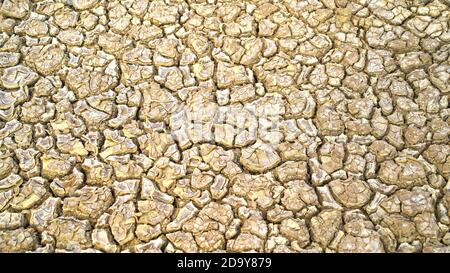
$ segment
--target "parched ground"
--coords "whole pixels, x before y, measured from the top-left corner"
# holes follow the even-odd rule
[[[0,0],[0,252],[415,252],[450,252],[450,129],[449,108],[450,0],[288,0],[234,1],[212,0],[42,0]]]

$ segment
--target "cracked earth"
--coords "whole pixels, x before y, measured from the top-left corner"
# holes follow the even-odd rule
[[[256,1],[188,0],[42,0],[0,0],[0,252],[399,252],[450,252],[450,147],[449,88],[450,58],[450,0],[266,0]]]

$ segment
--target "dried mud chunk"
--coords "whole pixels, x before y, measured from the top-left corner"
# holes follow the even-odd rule
[[[148,224],[154,226],[165,223],[164,220],[168,221],[173,213],[174,209],[173,205],[169,204],[156,200],[141,200],[137,202],[138,206],[138,209],[141,215],[140,216],[138,222],[144,224]]]
[[[109,230],[105,229],[94,229],[92,232],[92,240],[93,246],[105,252],[110,253],[115,253],[119,251],[119,247],[115,244],[114,240]]]
[[[54,117],[55,109],[54,104],[43,99],[34,96],[31,100],[24,103],[21,108],[22,112],[21,113],[21,120],[28,123],[47,122]]]
[[[63,214],[67,216],[73,216],[79,219],[90,219],[94,220],[98,218],[112,205],[113,201],[113,197],[112,193],[110,189],[106,187],[94,187],[86,186],[74,192],[74,197],[68,197],[64,199],[63,210]]]
[[[84,174],[81,172],[76,168],[74,168],[72,173],[64,177],[60,178],[56,178],[50,183],[50,187],[53,193],[58,196],[63,197],[68,195],[72,195],[78,188],[80,188],[83,183],[84,179]]]
[[[171,24],[175,23],[178,19],[179,15],[178,14],[178,8],[175,6],[169,5],[171,6],[167,5],[162,1],[152,1],[149,6],[148,9],[149,13],[145,16],[149,18],[151,22],[158,26],[162,25]]]
[[[81,116],[84,120],[85,124],[88,128],[92,128],[99,125],[102,127],[104,126],[102,126],[107,119],[111,117],[111,114],[91,106],[85,101],[84,100],[76,102],[74,110],[75,114]]]
[[[89,9],[95,6],[99,1],[100,0],[73,0],[72,3],[73,7],[78,10],[84,10]]]
[[[331,242],[334,238],[336,234],[343,224],[341,211],[332,209],[331,209],[321,211],[317,216],[314,216],[311,220],[311,235],[314,241],[319,242],[322,247],[327,247]]]
[[[143,177],[141,181],[141,189],[140,194],[142,199],[150,199],[160,201],[168,204],[172,204],[174,200],[174,197],[168,194],[163,192],[158,188],[154,182],[149,179],[145,177]]]
[[[329,183],[332,192],[335,197],[340,203],[349,208],[359,208],[363,206],[368,203],[371,197],[372,193],[368,184],[364,181],[352,178],[345,180],[334,180]]]
[[[445,213],[445,210],[443,214],[447,213],[446,214],[450,217],[450,192],[447,192],[442,198],[441,203],[440,201],[441,206],[442,204],[443,206],[446,211]]]
[[[34,19],[31,19],[24,22],[23,22],[16,27],[16,33],[20,34],[24,33],[29,36],[34,37],[42,37],[46,36],[49,30],[49,27],[47,23],[43,21]]]
[[[137,45],[137,46],[126,51],[124,53],[122,57],[123,59],[122,61],[129,64],[150,65],[152,64],[152,61],[153,51],[151,50],[147,47],[143,45]]]
[[[186,45],[190,47],[195,54],[200,58],[204,56],[204,55],[208,53],[210,47],[209,43],[208,38],[203,35],[200,33],[195,32],[190,34],[189,34],[186,41]]]
[[[383,75],[396,69],[396,62],[392,57],[393,53],[389,51],[383,50],[368,50],[367,55],[367,64],[365,70],[370,76],[376,76]]]
[[[327,135],[333,135],[333,136],[341,134],[344,130],[344,126],[343,122],[340,118],[339,114],[334,110],[332,106],[326,104],[318,107],[317,112],[317,126],[320,134]]]
[[[208,231],[213,230],[219,230],[221,225],[217,222],[206,217],[194,217],[187,221],[183,226],[183,230],[189,232],[193,234],[197,234]]]
[[[7,156],[5,157],[1,156],[0,159],[0,179],[3,179],[8,176],[12,174],[15,167],[15,163],[13,159],[13,158]],[[1,182],[0,184],[0,189],[2,189]]]
[[[230,162],[235,161],[235,155],[232,150],[226,150],[223,148],[219,146],[215,146],[210,144],[203,144],[200,148],[200,153],[204,161],[209,164],[214,171],[219,172],[223,170],[227,165]]]
[[[4,211],[0,213],[0,230],[12,230],[23,227],[27,224],[27,219],[26,219],[24,214],[20,213],[16,213]]]
[[[69,88],[69,89],[73,90],[79,99],[105,92],[117,84],[117,79],[114,77],[95,70],[91,72],[83,68],[76,68],[74,69],[69,69],[66,78],[65,82]]]
[[[395,147],[386,142],[382,140],[375,140],[369,147],[369,151],[371,151],[376,157],[377,162],[381,162],[386,160],[393,159],[397,153]]]
[[[228,240],[227,243],[227,250],[233,252],[262,252],[264,249],[264,241],[255,235],[248,233],[240,233],[236,239]]]
[[[298,118],[311,118],[314,116],[316,108],[316,103],[311,95],[308,91],[303,91],[297,90],[299,91],[294,91],[289,93],[287,97],[288,107],[287,105],[288,110],[287,112],[289,117]]]
[[[121,56],[124,52],[132,47],[132,40],[120,35],[113,32],[107,32],[99,35],[98,40],[98,45],[102,47],[103,50],[107,53],[117,56]]]
[[[1,78],[2,84],[5,88],[9,89],[13,89],[30,85],[34,83],[38,80],[38,74],[33,71],[29,68],[25,66],[21,65],[16,65],[18,66],[9,67],[4,70]]]
[[[135,156],[132,160],[129,154],[125,155],[119,156],[112,156],[108,158],[108,161],[111,165],[113,167],[115,178],[120,181],[131,179],[137,179],[141,177],[144,172],[144,166],[138,163],[140,160],[144,160],[146,159],[141,157]]]
[[[0,13],[9,17],[20,19],[21,19],[25,18],[28,14],[30,10],[30,1],[28,0],[4,0],[0,9]]]
[[[161,225],[159,224],[155,226],[153,226],[145,224],[138,224],[135,232],[138,239],[142,241],[147,242],[160,236],[162,232],[161,229]]]
[[[168,118],[171,113],[175,110],[176,105],[178,101],[174,96],[164,89],[161,88],[159,84],[155,82],[152,82],[148,85],[144,85],[140,90],[142,93],[143,99],[143,103],[138,115],[141,120],[147,120],[155,122],[163,121]]]
[[[211,197],[216,200],[221,199],[228,193],[229,187],[229,183],[227,178],[221,175],[217,175],[216,177],[215,175],[214,181],[210,187]]]
[[[317,34],[319,35],[316,35],[312,38],[300,44],[298,48],[299,53],[306,56],[316,57],[320,57],[330,50],[332,46],[332,42],[328,36],[321,34]]]
[[[101,185],[110,183],[113,172],[113,168],[109,165],[94,158],[86,158],[82,165],[82,169],[86,172],[86,183],[89,185]]]
[[[348,105],[348,109],[349,113],[353,115],[355,118],[362,119],[370,119],[374,105],[373,101],[366,98],[361,98],[363,99],[355,99],[349,100]]]
[[[215,68],[214,63],[208,58],[201,58],[199,61],[194,64],[193,64],[192,68],[195,78],[199,81],[206,81],[212,78],[213,78]]]
[[[306,162],[287,161],[275,169],[275,173],[278,179],[282,182],[286,182],[292,180],[306,180],[307,178],[308,173],[307,166]]]
[[[238,65],[234,65],[227,63],[223,62],[219,62],[217,65],[216,75],[215,75],[217,82],[217,86],[220,88],[229,88],[236,85],[240,85],[244,84],[249,83],[250,79],[249,79],[244,66]]]
[[[35,209],[32,209],[30,215],[30,225],[38,230],[38,231],[43,232],[51,221],[59,216],[60,209],[61,205],[61,198],[50,197],[43,202],[40,206]]]
[[[120,245],[123,245],[134,239],[134,232],[136,224],[136,220],[134,216],[135,212],[135,206],[132,201],[124,202],[120,200],[116,200],[116,204],[109,208],[112,212],[109,221],[109,225],[111,229],[112,234],[114,238]]]
[[[64,249],[78,251],[82,249],[88,248],[92,246],[91,237],[91,226],[87,220],[80,220],[70,217],[60,217],[55,219],[51,220],[47,228],[48,233],[54,237],[56,241],[56,247]]]
[[[291,241],[291,244],[293,241],[297,242],[300,247],[304,247],[309,244],[310,240],[310,235],[308,229],[304,220],[296,219],[286,219],[281,222],[280,227],[280,234],[284,236]]]
[[[279,223],[284,220],[293,217],[293,212],[289,210],[286,210],[281,206],[277,204],[273,208],[268,211],[266,216],[268,221],[275,223]]]
[[[256,143],[249,147],[243,149],[241,154],[240,161],[246,169],[252,172],[263,173],[273,168],[278,165],[281,161],[281,159],[277,152],[272,148],[272,146],[265,143],[261,141],[257,141]]]
[[[54,15],[55,24],[61,28],[62,29],[66,29],[70,27],[74,27],[78,24],[77,23],[79,16],[79,15],[76,11],[66,6],[55,11]],[[91,27],[93,28],[95,25]]]
[[[411,242],[417,238],[418,234],[416,230],[415,224],[407,218],[397,214],[387,216],[383,219],[381,225],[382,225],[388,228],[393,232],[397,239],[399,243],[407,242]]]
[[[246,66],[251,66],[258,62],[260,60],[262,53],[264,45],[262,40],[260,39],[249,39],[251,40],[247,40],[244,44],[245,52],[240,61],[240,63]]]
[[[177,210],[176,215],[172,222],[171,222],[167,225],[166,230],[169,232],[179,230],[183,225],[185,223],[194,217],[198,212],[198,208],[192,203],[194,202],[189,202],[181,208]]]
[[[199,213],[199,217],[205,216],[206,217],[215,221],[219,222],[224,225],[228,225],[232,220],[234,216],[231,206],[227,204],[222,204],[214,202],[211,202],[202,209]]]
[[[319,151],[320,155],[319,158],[321,162],[321,166],[326,172],[330,174],[342,168],[343,166],[343,161],[345,156],[345,152],[343,144],[338,143],[334,143],[326,142],[320,147]]]
[[[285,115],[286,111],[286,102],[281,94],[274,93],[270,93],[272,94],[267,94],[263,97],[251,103],[248,107],[252,114],[256,115],[257,117],[264,118],[281,116]]]
[[[61,152],[66,153],[72,155],[85,156],[89,153],[88,152],[84,147],[84,146],[80,140],[68,134],[69,135],[57,135],[56,140],[57,138],[56,144],[58,148]]]
[[[11,253],[31,251],[38,247],[38,240],[37,235],[34,229],[30,228],[24,229],[23,227],[18,229],[10,230],[6,230],[0,231],[0,252]]]
[[[62,157],[62,156],[50,154],[46,154],[42,156],[41,155],[42,172],[42,176],[45,178],[53,179],[67,175],[72,171],[73,165],[68,159]]]
[[[432,197],[431,193],[421,188],[414,188],[412,191],[401,189],[397,191],[392,195],[388,198],[384,200],[380,203],[380,207],[381,207],[390,213],[400,213],[407,217],[413,217],[420,213],[433,212],[435,203]]]
[[[285,185],[286,189],[284,191],[282,196],[281,201],[285,208],[291,211],[297,212],[309,205],[318,205],[318,198],[314,189],[311,185],[302,180],[295,180],[289,182]]]
[[[40,51],[35,53],[37,58],[33,60],[34,66],[38,72],[44,75],[49,75],[57,71],[61,68],[65,55],[64,50],[60,46],[55,44],[51,44],[43,47]]]
[[[368,77],[366,74],[362,73],[357,73],[346,77],[342,82],[343,86],[348,88],[354,92],[359,93],[363,93],[367,90],[368,86]]]
[[[424,151],[423,155],[425,158],[427,160],[437,167],[437,168],[442,174],[442,175],[448,179],[450,175],[450,146],[448,145],[444,145],[432,144]]]
[[[344,230],[349,234],[355,236],[362,237],[366,237],[372,234],[376,234],[374,231],[374,224],[370,221],[365,219],[365,218],[360,212],[355,210],[348,213],[344,214],[344,219],[346,223],[344,226]]]
[[[433,141],[440,143],[445,143],[449,140],[450,132],[450,127],[449,123],[439,118],[435,118],[431,121],[430,125],[431,127],[431,131],[433,131]]]
[[[19,188],[18,187],[14,187],[9,189],[0,191],[0,211],[4,210],[8,206],[11,199],[19,192]]]
[[[448,181],[450,174],[450,156],[448,114],[449,73],[448,54],[448,0],[386,1],[330,1],[265,1],[254,3],[236,3],[228,1],[109,1],[89,0],[55,1],[2,0],[0,8],[0,252],[288,252],[449,252],[450,197]]]
[[[396,185],[398,182],[399,175],[401,171],[401,167],[398,165],[392,160],[388,160],[388,161],[383,162],[380,164],[380,168],[378,174],[379,177],[381,181],[387,184],[392,185]]]
[[[448,64],[442,63],[440,64],[432,64],[428,69],[428,70],[430,77],[430,81],[445,94],[449,92],[448,88],[449,80],[449,73],[450,65]]]
[[[437,244],[427,244],[423,247],[422,252],[425,253],[450,253],[450,247],[439,243]]]
[[[340,242],[337,249],[338,253],[384,253],[384,247],[379,235],[373,234],[367,237],[359,237],[347,234]]]
[[[137,111],[137,107],[130,107],[123,105],[117,105],[117,108],[118,112],[116,117],[108,121],[108,124],[110,127],[117,128],[124,125],[128,124],[133,120],[136,115]]]
[[[0,111],[6,111],[10,112],[14,110],[14,106],[17,100],[14,96],[11,95],[11,93],[7,92],[0,91]],[[5,118],[5,115],[2,115],[3,119]]]
[[[400,58],[399,63],[401,69],[406,73],[408,73],[416,69],[423,68],[427,66],[431,65],[432,60],[430,55],[426,53],[420,52],[408,52],[404,57]]]
[[[419,214],[415,217],[414,218],[414,222],[416,226],[417,232],[422,236],[427,237],[425,238],[438,239],[439,237],[441,232],[435,215],[434,212],[428,212]]]
[[[133,158],[128,154],[126,155],[116,156],[112,156],[108,158],[108,162],[113,168],[116,179],[120,181],[131,179],[137,179],[141,177],[144,172],[144,166],[138,162],[141,160],[145,160],[145,157],[133,156]],[[147,168],[151,165],[148,164],[146,168]]]
[[[155,131],[151,131],[151,132],[141,136],[138,139],[140,149],[151,159],[155,160],[163,156],[164,154],[171,145],[175,143],[171,135],[164,133],[160,133]]]
[[[238,38],[226,37],[223,42],[222,50],[230,57],[231,57],[231,61],[234,63],[238,63],[245,51],[245,49],[241,44]]]
[[[173,183],[178,179],[182,177],[186,174],[186,168],[184,165],[173,163],[170,159],[166,157],[162,157],[157,160],[154,165],[149,171],[147,175],[151,179],[158,183],[163,189],[170,188]]]
[[[388,121],[382,115],[380,109],[375,109],[374,113],[372,117],[371,123],[372,129],[372,135],[378,138],[380,138],[384,136],[385,135],[389,125]]]
[[[12,199],[11,203],[11,207],[17,210],[22,210],[31,208],[35,205],[42,201],[48,194],[48,181],[41,177],[34,177],[29,180],[23,184],[18,195]]]
[[[199,170],[201,169],[195,168],[192,174],[191,181],[191,186],[195,189],[203,189],[207,187],[214,181],[214,177],[213,174],[209,173],[204,173]]]
[[[19,149],[16,151],[16,155],[19,160],[19,166],[21,170],[23,176],[28,178],[29,177],[36,175],[39,173],[39,165],[37,162],[36,156],[40,153],[32,148],[29,149],[25,150]]]
[[[231,103],[240,102],[247,102],[255,98],[256,95],[254,86],[250,84],[246,84],[248,85],[239,86],[235,86],[231,87],[230,100]]]
[[[191,253],[198,252],[198,247],[196,243],[194,238],[191,233],[190,233],[179,231],[176,232],[167,234],[166,237],[168,238],[170,242],[174,244],[175,247],[181,250],[186,253]]]
[[[16,174],[12,173],[8,176],[0,180],[0,190],[3,190],[19,186],[23,183],[23,180],[21,176],[20,176]]]
[[[224,235],[220,232],[216,230],[209,230],[195,235],[195,240],[197,244],[201,250],[207,252],[211,252],[219,250],[223,250],[225,247],[226,241]]]
[[[427,184],[428,180],[426,171],[423,163],[414,158],[402,157],[396,159],[396,163],[400,165],[402,169],[399,175],[398,185],[406,188],[411,187],[415,185],[419,186],[422,185]]]
[[[114,193],[115,196],[128,195],[137,196],[138,191],[140,182],[140,180],[136,179],[129,179],[131,180],[119,181],[115,181],[112,186]]]
[[[165,74],[160,75],[164,78],[164,86],[171,91],[175,92],[183,88],[184,87],[183,82],[183,74],[182,72],[179,68],[175,67],[173,68],[169,68],[163,72],[160,72]]]
[[[14,66],[18,64],[20,59],[20,53],[2,52],[0,52],[0,68],[4,68]]]
[[[262,215],[258,214],[253,214],[244,220],[240,231],[243,233],[248,232],[257,236],[262,239],[266,239],[268,234],[268,228],[266,223]]]
[[[128,154],[137,152],[137,147],[135,143],[129,138],[124,137],[120,135],[120,131],[114,131],[107,129],[104,133],[105,137],[105,141],[101,151],[100,155],[104,160],[110,156]]]
[[[68,30],[63,30],[59,33],[57,37],[62,43],[67,45],[70,46],[80,46],[82,45],[84,40],[84,36],[82,32],[76,29],[66,29]]]
[[[50,121],[50,127],[56,134],[61,133],[67,133],[72,132],[72,134],[77,135],[81,133],[83,133],[86,128],[84,122],[73,114],[69,112],[66,112],[62,114],[58,114],[56,119],[54,121]],[[51,140],[51,146],[53,146],[53,137],[49,140]]]
[[[293,161],[302,160],[307,160],[308,158],[306,148],[302,143],[298,141],[293,141],[295,142],[284,142],[278,145],[277,149],[283,161],[288,161],[295,160]]]

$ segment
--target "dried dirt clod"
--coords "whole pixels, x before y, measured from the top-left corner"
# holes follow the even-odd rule
[[[91,247],[92,243],[90,234],[91,230],[91,226],[87,220],[79,220],[75,218],[69,217],[58,217],[58,218],[51,220],[48,226],[47,230],[49,234],[55,238],[56,243],[56,247],[69,250],[78,251],[85,248]]]
[[[329,209],[321,211],[317,216],[314,216],[311,220],[311,234],[313,239],[318,242],[324,247],[328,246],[334,238],[336,233],[341,228],[343,223],[342,218],[342,212],[338,210],[333,210]]]
[[[351,178],[343,181],[341,180],[334,180],[329,183],[331,191],[337,200],[346,207],[351,208],[358,208],[363,206],[368,203],[371,197],[371,191],[368,184],[361,180]]]
[[[19,252],[32,251],[36,249],[38,245],[38,240],[37,235],[35,230],[31,228],[19,228],[12,230],[0,230],[0,251],[3,252],[10,253]]]
[[[242,150],[240,161],[246,169],[247,168],[249,171],[262,173],[273,168],[281,162],[281,159],[278,154],[271,146],[266,144],[262,142],[258,142],[253,145],[249,147]]]

